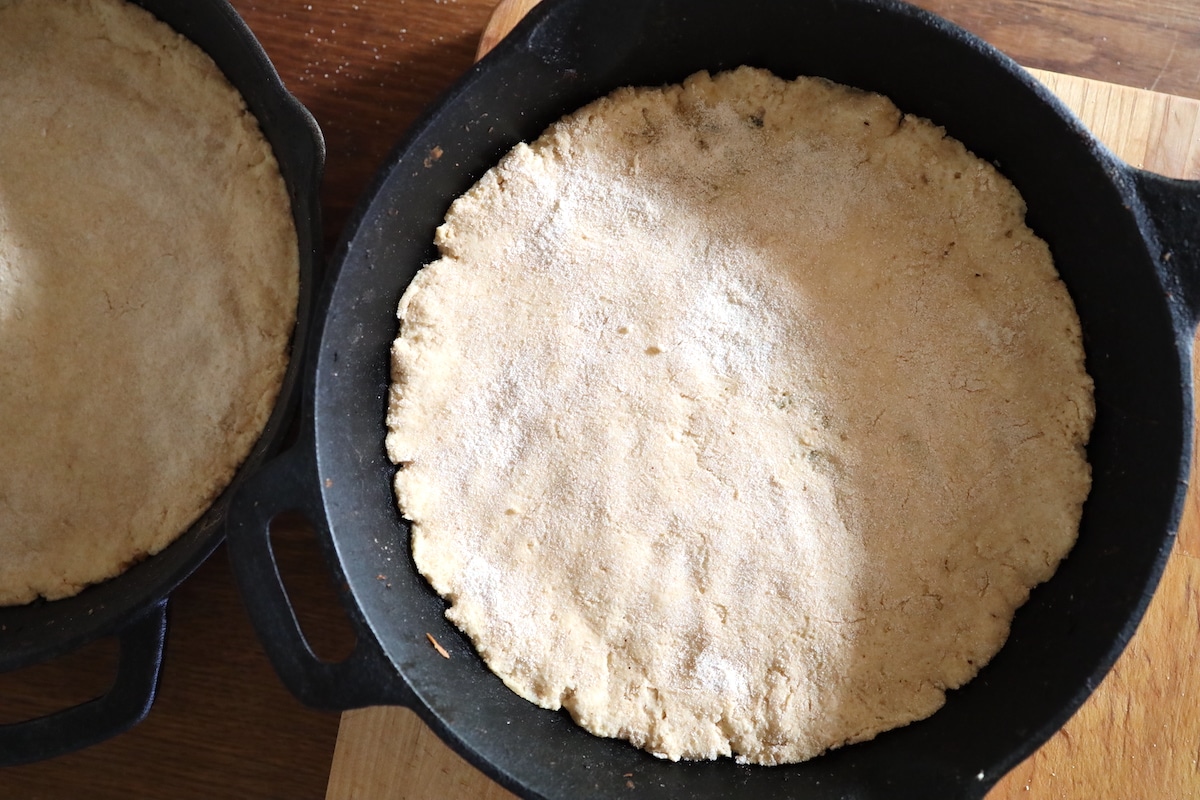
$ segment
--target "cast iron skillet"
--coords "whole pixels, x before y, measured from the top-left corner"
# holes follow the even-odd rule
[[[0,609],[0,671],[8,671],[55,658],[97,638],[116,634],[121,645],[115,682],[106,694],[87,703],[33,720],[0,726],[0,767],[56,756],[100,741],[126,729],[142,719],[148,711],[154,695],[163,650],[167,594],[204,561],[223,539],[222,521],[233,489],[227,489],[191,528],[166,549],[110,581],[88,588],[73,598]],[[133,0],[205,50],[242,94],[272,146],[288,189],[299,240],[300,264],[300,296],[292,356],[279,399],[263,433],[234,482],[277,450],[295,409],[303,343],[307,338],[321,249],[318,192],[324,160],[324,143],[319,129],[308,111],[285,90],[269,59],[244,22],[225,0]]]
[[[546,0],[423,119],[393,153],[344,236],[320,305],[305,376],[304,427],[296,445],[246,482],[231,508],[229,533],[241,589],[276,667],[292,691],[311,706],[339,708],[388,703],[411,706],[455,749],[507,787],[528,797],[977,798],[1061,725],[1100,681],[1134,631],[1172,546],[1184,496],[1191,442],[1191,346],[1200,300],[1200,252],[1195,241],[1200,185],[1169,180],[1130,168],[1104,149],[1048,91],[993,48],[939,18],[891,0]],[[448,205],[517,141],[531,139],[557,117],[621,85],[672,83],[699,69],[720,70],[744,63],[767,68],[784,77],[809,74],[884,93],[902,109],[934,120],[1013,179],[1028,202],[1028,223],[1049,242],[1080,315],[1099,412],[1088,453],[1095,475],[1077,546],[1052,580],[1035,590],[1014,621],[1010,640],[990,664],[931,718],[799,765],[770,768],[660,761],[620,742],[596,738],[575,727],[565,715],[538,709],[507,690],[443,616],[444,604],[415,572],[408,551],[407,527],[396,511],[382,441],[396,303],[417,268],[435,257],[432,236]],[[274,569],[266,532],[271,518],[289,509],[303,512],[317,528],[359,638],[356,652],[340,665],[317,662],[304,642]],[[451,651],[447,661],[430,648],[426,631]]]

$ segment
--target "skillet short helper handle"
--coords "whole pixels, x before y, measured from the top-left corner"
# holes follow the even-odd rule
[[[1167,279],[1167,288],[1177,302],[1177,306],[1186,317],[1186,330],[1193,332],[1200,318],[1200,181],[1174,179],[1146,171],[1134,169],[1133,174],[1136,185],[1158,237],[1160,248],[1159,256]]]
[[[285,686],[303,703],[314,708],[337,711],[382,704],[411,705],[411,694],[381,650],[353,600],[343,590],[342,599],[357,640],[351,656],[335,664],[318,659],[305,639],[279,573],[270,542],[271,521],[284,512],[299,512],[320,529],[325,527],[312,450],[300,443],[267,463],[245,481],[233,497],[227,519],[227,541],[234,574],[251,620],[268,656]],[[344,578],[338,565],[332,564],[339,586]]]
[[[104,695],[76,706],[23,722],[0,725],[0,767],[16,766],[56,757],[97,744],[131,728],[147,715],[154,699],[162,661],[165,635],[167,601],[163,600],[148,611],[146,615],[117,634],[120,651],[115,682]]]

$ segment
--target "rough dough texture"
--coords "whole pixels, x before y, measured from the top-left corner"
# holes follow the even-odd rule
[[[1083,449],[1094,413],[1077,316],[1045,246],[1023,223],[1024,203],[1010,182],[928,121],[903,115],[885,98],[810,78],[790,82],[744,67],[715,77],[699,73],[677,87],[621,90],[559,121],[531,146],[519,145],[451,208],[436,238],[443,257],[420,271],[400,302],[387,442],[417,567],[450,603],[447,616],[473,639],[486,662],[516,693],[546,708],[564,707],[594,734],[624,738],[666,759],[735,757],[761,765],[794,762],[932,714],[997,651],[1030,587],[1049,578],[1074,541],[1090,477]]]
[[[114,0],[0,0],[0,398],[0,604],[68,596],[167,546],[208,507],[252,447],[271,411],[284,373],[297,304],[298,254],[289,201],[273,155],[240,97],[206,55],[139,8]]]

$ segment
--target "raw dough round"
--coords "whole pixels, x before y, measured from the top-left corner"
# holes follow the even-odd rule
[[[257,439],[272,409],[284,373],[297,304],[299,258],[289,201],[273,154],[240,97],[205,54],[138,7],[115,0],[0,0],[0,398],[0,605],[68,596],[167,546],[212,503]]]
[[[623,89],[565,118],[530,146],[519,145],[451,208],[436,240],[444,257],[419,272],[400,303],[387,440],[417,567],[450,603],[447,616],[472,638],[487,664],[518,694],[546,708],[565,707],[588,731],[622,738],[670,760],[723,757],[763,764],[794,762],[927,716],[997,651],[1030,587],[1048,578],[1073,543],[1091,478],[1083,449],[1094,413],[1077,317],[1045,244],[1023,224],[1024,204],[1012,184],[929,121],[903,115],[885,98],[814,79],[785,80],[743,68],[661,89]]]

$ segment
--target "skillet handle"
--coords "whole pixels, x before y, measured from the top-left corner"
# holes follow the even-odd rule
[[[372,705],[413,705],[412,693],[378,645],[378,641],[346,588],[345,578],[330,547],[327,524],[321,503],[312,447],[301,441],[250,475],[233,496],[227,516],[227,544],[235,578],[253,624],[269,658],[285,686],[303,703],[316,709],[341,711]],[[345,609],[356,636],[354,651],[344,660],[333,664],[317,658],[304,636],[280,576],[270,541],[271,520],[286,512],[299,512],[316,527]]]
[[[1157,234],[1160,251],[1157,256],[1162,266],[1167,288],[1182,316],[1188,336],[1192,335],[1200,317],[1200,181],[1179,180],[1138,169],[1132,169],[1133,178],[1148,213],[1149,221]]]
[[[94,745],[126,731],[142,720],[150,710],[155,695],[162,662],[165,634],[167,601],[163,600],[143,617],[117,634],[120,649],[116,677],[112,686],[104,695],[76,706],[27,721],[0,725],[0,767],[17,766],[56,757]]]

